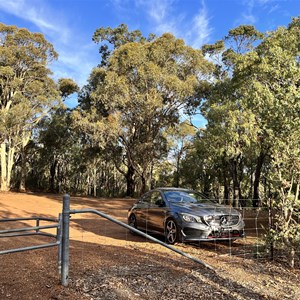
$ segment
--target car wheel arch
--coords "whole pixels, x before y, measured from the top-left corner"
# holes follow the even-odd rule
[[[134,219],[134,223],[135,225],[133,227],[137,229],[138,228],[138,224],[136,215],[133,213],[131,213],[128,218],[128,224],[132,226],[132,225],[130,224],[134,224],[132,222]]]
[[[167,219],[166,217],[164,229],[165,230],[164,235],[165,235],[166,243],[171,244],[173,244],[177,242],[182,242],[182,238],[181,227],[178,223],[178,222],[174,216],[169,216]],[[175,238],[171,237],[171,239],[168,237],[169,233],[167,232],[167,228],[168,224],[171,220],[174,223],[176,232],[176,236]]]

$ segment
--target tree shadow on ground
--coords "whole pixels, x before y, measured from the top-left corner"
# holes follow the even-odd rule
[[[194,263],[184,260],[179,257],[144,249],[131,248],[74,241],[70,241],[70,284],[68,288],[63,288],[60,284],[57,269],[57,249],[53,248],[5,255],[1,260],[0,285],[0,292],[1,298],[22,299],[81,299],[83,291],[86,295],[87,282],[98,285],[102,283],[102,287],[99,291],[99,295],[110,294],[118,294],[120,281],[127,280],[126,288],[133,292],[138,288],[145,293],[140,295],[142,299],[161,299],[161,293],[166,292],[171,283],[181,289],[178,299],[185,295],[191,295],[191,283],[199,289],[211,287],[215,293],[222,294],[224,299],[236,299],[236,295],[246,293],[255,299],[259,299],[260,295],[230,280],[223,278],[216,273],[206,269],[201,269]],[[7,247],[13,247],[23,246],[25,242],[18,239],[14,241],[10,240],[5,242]],[[105,291],[105,285],[103,285],[103,278],[114,278],[116,284]],[[26,245],[40,243],[42,239],[35,237],[30,237],[25,240]],[[160,285],[153,285],[154,278]],[[232,295],[232,288],[237,291]],[[190,285],[185,283],[189,279]]]

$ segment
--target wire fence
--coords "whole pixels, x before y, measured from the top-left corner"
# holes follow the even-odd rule
[[[190,254],[200,257],[203,255],[216,258],[220,257],[252,259],[257,260],[282,259],[285,255],[279,248],[275,252],[267,238],[268,233],[271,225],[270,214],[267,207],[263,207],[263,204],[258,207],[241,207],[237,208],[245,224],[244,231],[245,236],[243,238],[224,240],[214,239],[188,242],[184,243],[175,243],[177,248]],[[91,241],[102,244],[108,244],[114,246],[122,244],[128,247],[143,249],[147,250],[152,249],[156,249],[153,251],[158,251],[154,244],[154,242],[144,237],[136,235],[132,235],[128,230],[106,220],[90,215],[77,215],[72,217],[70,238],[81,241]],[[99,201],[95,208],[115,218],[124,223],[128,223],[128,209],[134,201],[129,199],[120,199],[118,200]],[[143,230],[163,242],[165,241],[164,236]],[[85,206],[80,206],[79,210]]]
[[[208,262],[212,260],[220,259],[231,264],[237,259],[247,259],[264,261],[274,259],[284,261],[286,258],[286,253],[280,249],[273,249],[273,245],[268,241],[267,236],[272,222],[269,209],[263,206],[263,201],[256,207],[251,207],[250,205],[240,206],[231,210],[232,213],[238,210],[244,223],[244,237],[240,238],[224,239],[197,240],[175,244],[176,249],[205,262],[208,257]],[[113,254],[113,249],[119,249],[122,247],[129,249],[136,249],[155,255],[159,255],[166,252],[153,241],[144,236],[134,235],[127,229],[106,219],[94,215],[89,213],[72,215],[70,222],[70,240],[82,243],[81,250],[75,254],[80,255],[83,261],[87,259],[86,251],[88,244],[103,245],[111,248]],[[136,200],[132,199],[94,199],[92,198],[88,201],[83,201],[78,197],[71,197],[71,209],[75,208],[79,210],[90,208],[97,210],[108,215],[117,220],[126,224],[128,223],[128,210]],[[165,243],[165,237],[162,235],[154,234],[150,231],[144,230],[144,232],[149,234],[160,241]],[[146,213],[159,215],[152,209],[146,209]],[[218,209],[213,206],[210,211],[211,214],[216,213]],[[30,219],[24,217],[21,221],[26,225]],[[38,232],[37,224],[31,224],[32,228]],[[5,228],[1,227],[2,222],[0,225],[4,235]],[[54,234],[50,232],[45,235],[51,236]],[[31,222],[37,222],[34,218]],[[168,253],[170,257],[174,254]],[[254,202],[249,201],[249,204]]]

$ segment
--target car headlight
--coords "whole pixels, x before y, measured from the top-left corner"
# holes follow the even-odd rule
[[[181,214],[182,219],[186,222],[191,223],[202,223],[201,217],[188,214]]]
[[[213,219],[214,221],[214,216],[208,215],[206,216],[204,216],[204,221],[208,223],[212,221]]]

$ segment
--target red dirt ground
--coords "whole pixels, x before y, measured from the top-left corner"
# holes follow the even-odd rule
[[[57,247],[0,256],[0,299],[122,299],[256,299],[300,299],[300,290],[299,285],[300,273],[299,269],[293,270],[289,269],[284,262],[283,257],[271,262],[262,257],[255,233],[253,216],[247,217],[246,223],[249,233],[246,239],[240,240],[231,245],[211,243],[192,244],[177,244],[176,247],[212,266],[216,272],[210,270],[142,237],[132,235],[125,229],[92,214],[76,214],[71,217],[70,242],[70,282],[68,287],[61,287],[57,268]],[[49,194],[0,193],[0,219],[34,216],[35,215],[56,218],[61,211],[62,205],[62,196]],[[127,211],[134,199],[113,199],[78,197],[71,197],[71,209],[93,208],[106,213],[126,223]],[[52,242],[49,237],[31,236],[27,237],[1,238],[0,250]],[[14,226],[35,225],[30,221],[15,223],[0,223],[0,230]]]

